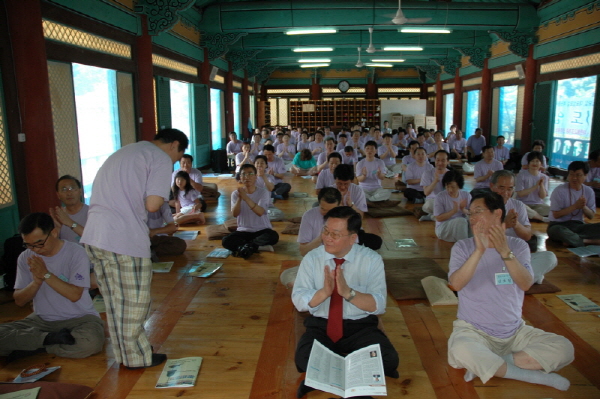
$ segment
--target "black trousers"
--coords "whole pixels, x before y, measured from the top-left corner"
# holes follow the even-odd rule
[[[358,234],[359,245],[363,245],[373,250],[377,250],[381,248],[382,242],[382,238],[376,234],[366,233],[362,228]]]
[[[482,158],[482,154],[471,157],[469,152],[468,162],[473,163],[480,161]]]
[[[387,337],[378,327],[378,316],[372,315],[358,320],[344,320],[343,325],[344,335],[340,340],[335,343],[327,336],[327,319],[310,316],[303,322],[307,330],[300,339],[295,354],[295,361],[298,372],[305,372],[308,364],[308,361],[314,340],[318,341],[326,347],[336,353],[344,356],[357,350],[373,344],[379,344],[381,348],[381,352],[385,375],[390,376],[394,376],[399,363],[399,358],[397,352]]]
[[[269,245],[273,245],[277,243],[279,239],[279,236],[277,232],[271,229],[264,229],[254,232],[243,232],[237,231],[225,236],[222,240],[223,247],[229,250],[234,251],[238,249],[241,246],[251,242],[259,246]]]
[[[404,197],[408,199],[413,201],[416,199],[423,199],[427,196],[425,196],[423,191],[420,191],[412,188],[408,188],[404,190]]]
[[[291,185],[288,183],[278,183],[274,185],[274,190],[273,188],[272,194],[276,195],[287,196],[291,189]]]

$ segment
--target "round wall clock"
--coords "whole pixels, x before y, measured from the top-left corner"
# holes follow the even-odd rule
[[[350,86],[349,82],[345,80],[343,80],[338,83],[338,88],[342,93],[346,93],[349,90]]]

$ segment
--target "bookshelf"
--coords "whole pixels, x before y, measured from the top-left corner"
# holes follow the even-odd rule
[[[271,125],[271,105],[269,101],[259,101],[257,102],[258,108],[258,126],[256,127],[261,127],[265,125]]]
[[[366,126],[369,126],[380,123],[380,100],[352,100],[326,100],[292,101],[289,104],[289,123],[294,126],[306,128],[310,131],[314,131],[317,127],[330,126],[337,129],[343,126],[351,126],[355,124],[360,124],[364,121]]]

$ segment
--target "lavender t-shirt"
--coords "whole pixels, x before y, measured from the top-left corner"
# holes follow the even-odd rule
[[[341,154],[342,156],[342,163],[344,164],[351,165],[355,165],[358,161],[358,157],[355,152],[350,156],[346,156],[345,152]]]
[[[267,211],[270,203],[270,192],[264,188],[256,187],[255,191],[248,195],[252,201],[265,210],[262,216],[259,216],[251,210],[248,204],[243,200],[241,200],[241,209],[239,214],[237,217],[237,231],[254,232],[266,229],[272,229],[271,223],[268,217]],[[231,207],[233,208],[239,196],[238,190],[234,190],[231,196]]]
[[[241,153],[236,154],[235,158],[236,166],[236,172],[239,172],[243,164],[253,164],[255,159],[255,155],[254,154],[250,152],[246,161],[244,162],[245,155],[243,152],[239,152]]]
[[[479,329],[492,336],[503,339],[513,336],[522,324],[522,308],[524,296],[524,291],[514,284],[495,285],[495,273],[508,273],[505,263],[496,249],[488,248],[480,260],[472,278],[459,292],[458,318],[467,322]],[[475,250],[475,244],[474,237],[458,241],[452,248],[449,266],[449,277],[466,263]],[[530,253],[527,243],[519,238],[507,237],[508,246],[521,264],[533,276],[530,259]]]
[[[285,151],[286,146],[284,143],[277,145],[277,149],[276,154],[280,154],[282,155],[277,155],[284,160],[292,160],[296,152],[295,147],[293,144],[288,144],[287,147],[288,152],[285,154],[283,154],[284,149]]]
[[[498,160],[499,161],[504,161],[509,159],[510,158],[509,149],[505,147],[499,148],[501,147],[496,146],[495,148],[494,146],[494,159]]]
[[[459,204],[459,207],[456,213],[455,213],[449,218],[444,221],[440,222],[436,220],[436,228],[442,224],[450,220],[460,217],[465,217],[465,216],[460,208],[460,202],[465,200],[467,205],[471,203],[471,196],[469,192],[461,190],[459,190],[457,198],[454,198],[449,195],[447,191],[444,190],[438,194],[435,198],[434,207],[434,216],[438,216],[442,214],[446,213],[454,208],[454,204],[455,202]]]
[[[528,152],[522,157],[521,161],[521,165],[523,166],[528,165],[527,158],[530,152]],[[542,167],[546,169],[547,167],[547,160],[545,156],[543,156],[543,158]]]
[[[323,141],[319,143],[315,141],[311,142],[310,141],[309,148],[310,150],[313,151],[317,148],[321,148],[321,152],[325,152],[326,151],[325,146],[325,142]],[[315,154],[321,153],[319,152],[315,152]]]
[[[180,204],[181,208],[186,207],[192,206],[195,204],[195,200],[199,198],[202,198],[202,196],[197,190],[193,189],[192,189],[187,192],[187,194],[184,190],[180,190],[178,193],[178,200]]]
[[[478,138],[474,135],[473,135],[468,138],[467,142],[467,146],[472,148],[472,149],[475,154],[476,155],[480,155],[483,147],[486,145],[486,140],[484,136],[483,135]]]
[[[83,203],[83,207],[75,214],[69,216],[73,221],[79,225],[84,226],[84,228],[87,223],[87,218],[88,214],[89,206]],[[80,237],[68,226],[62,225],[60,231],[59,239],[60,238],[67,241],[79,243]]]
[[[467,143],[466,139],[462,138],[460,140],[456,139],[452,140],[451,149],[453,149],[460,154],[464,154],[466,149]]]
[[[190,179],[199,184],[203,184],[203,178],[202,174],[199,170],[195,168],[191,168],[189,173]],[[172,173],[171,182],[171,186],[173,185],[175,181],[175,177],[178,172],[182,170],[183,169],[177,169]]]
[[[387,146],[382,146],[378,147],[378,153],[379,157],[383,160],[385,165],[388,166],[396,164],[396,156],[398,153],[398,147],[393,145],[391,147],[391,153],[387,156],[385,158],[381,158],[382,155],[388,151],[388,150]]]
[[[310,142],[305,142],[299,141],[296,146],[297,148],[297,152],[301,152],[304,149],[309,149]]]
[[[586,182],[594,182],[594,180],[596,180],[600,182],[600,167],[596,167],[594,168],[590,168],[590,170],[586,178]]]
[[[230,141],[227,143],[226,148],[227,154],[236,154],[242,151],[242,147],[243,143],[241,140],[237,140],[236,142]]]
[[[150,243],[145,200],[150,195],[158,196],[168,200],[170,188],[169,184],[173,164],[168,154],[151,142],[143,141],[123,147],[109,157],[99,170],[94,181],[87,224],[80,242],[98,247],[107,251],[134,257],[150,258]]]
[[[319,173],[316,184],[315,188],[318,190],[327,187],[331,187],[335,185],[335,181],[333,175],[330,170],[329,168],[325,168]]]
[[[505,205],[505,208],[507,215],[510,210],[514,209],[517,214],[517,219],[520,224],[525,227],[531,226],[528,218],[526,209],[524,204],[520,201],[516,199],[510,198]],[[506,236],[519,237],[514,228],[509,228],[505,230]]]
[[[426,162],[423,166],[419,166],[416,162],[412,162],[408,167],[404,175],[405,183],[409,180],[416,179],[420,180],[425,172],[429,170],[433,169],[433,167],[430,163]],[[411,188],[423,192],[423,187],[419,184],[407,184],[407,188]]]
[[[328,155],[332,153],[330,153],[328,154],[327,152],[323,152],[321,153],[320,153],[317,159],[317,165],[321,165],[324,163],[328,162],[327,159]],[[331,152],[333,153],[334,152],[336,151]]]
[[[543,184],[545,188],[546,192],[548,192],[548,185],[549,177],[539,171],[537,175],[530,174],[529,170],[521,170],[516,177],[515,187],[515,191],[520,191],[537,185],[540,179],[544,180]],[[539,197],[539,187],[538,187],[525,197],[520,196],[517,198],[525,204],[542,204],[544,203],[543,199]]]
[[[501,162],[493,159],[489,164],[483,159],[475,164],[474,173],[474,178],[482,177],[487,174],[490,170],[494,172],[499,170],[503,170],[504,168]],[[486,180],[477,182],[475,185],[475,188],[490,188],[490,180],[489,176]]]
[[[55,321],[71,319],[91,315],[99,317],[98,312],[94,309],[88,290],[90,286],[90,261],[84,248],[74,242],[63,241],[63,245],[56,255],[50,257],[39,255],[28,249],[19,256],[17,263],[17,274],[14,289],[22,289],[32,282],[33,278],[26,260],[32,256],[39,256],[44,262],[49,272],[68,283],[85,289],[78,301],[73,302],[58,293],[45,282],[41,285],[33,300],[33,311],[45,321]]]
[[[320,207],[317,206],[312,208],[304,213],[302,217],[298,235],[297,242],[302,243],[306,243],[310,242],[314,239],[321,234],[324,224],[324,218],[320,211]]]
[[[274,157],[272,161],[268,161],[268,163],[267,170],[271,170],[275,173],[279,174],[283,174],[287,172],[285,165],[281,159],[277,157]],[[275,184],[282,182],[282,179],[279,178],[275,176],[274,177]]]
[[[147,224],[150,230],[160,228],[170,223],[174,222],[170,207],[168,202],[164,202],[160,209],[155,212],[148,212],[148,219]]]
[[[366,170],[366,179],[361,182],[359,182],[359,186],[364,190],[375,190],[382,187],[380,179],[377,176],[377,170],[384,174],[387,172],[387,168],[382,160],[375,158],[371,161],[369,161],[365,158],[357,163],[355,168],[356,177],[363,176],[363,168],[367,169]]]
[[[421,177],[420,186],[422,187],[422,191],[424,191],[424,187],[428,186],[432,184],[435,178],[436,173],[438,169],[432,168],[427,170],[423,173]],[[428,199],[432,199],[436,198],[436,195],[444,190],[442,183],[443,174],[439,179],[433,190],[426,198]],[[444,173],[448,172],[446,170]]]
[[[555,218],[552,211],[559,211],[572,205],[583,195],[586,199],[586,206],[593,210],[596,209],[595,193],[591,187],[582,184],[582,190],[574,190],[569,188],[569,183],[565,183],[555,188],[551,195],[550,203],[551,202],[549,217],[550,221],[562,222],[571,220],[584,221],[583,209],[579,209],[561,217],[562,218]]]

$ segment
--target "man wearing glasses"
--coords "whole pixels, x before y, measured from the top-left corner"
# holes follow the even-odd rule
[[[449,266],[449,282],[458,293],[459,299],[458,312],[448,344],[448,362],[453,367],[466,369],[464,379],[469,382],[478,376],[484,384],[493,376],[550,386],[559,390],[567,390],[570,384],[567,379],[553,372],[571,363],[574,358],[574,348],[570,341],[563,337],[526,325],[522,318],[522,309],[525,291],[533,284],[533,276],[528,245],[520,238],[507,236],[505,232],[505,206],[501,196],[492,192],[484,192],[474,196],[470,205],[470,220],[474,237],[460,240],[453,246]]]
[[[361,224],[361,216],[348,206],[332,208],[325,216],[325,224],[322,231],[322,245],[306,254],[301,263],[292,293],[292,300],[298,311],[311,313],[304,323],[306,331],[299,341],[296,351],[295,362],[299,372],[305,372],[314,340],[318,341],[331,350],[339,354],[346,354],[372,344],[380,344],[385,375],[398,379],[397,369],[399,362],[398,354],[387,337],[378,327],[378,315],[385,312],[387,294],[384,267],[381,256],[369,248],[356,244]],[[301,382],[296,396],[300,398],[313,389]]]
[[[68,175],[64,175],[57,180],[56,185],[57,196],[63,205],[48,209],[50,214],[54,220],[55,226],[60,229],[60,239],[78,243],[83,232],[87,219],[89,206],[82,202],[81,182],[75,177]]]
[[[257,252],[260,246],[273,245],[279,241],[279,234],[273,230],[267,212],[269,207],[271,194],[266,188],[256,186],[257,174],[256,166],[250,164],[243,164],[240,170],[240,187],[231,194],[231,207],[233,216],[237,218],[237,231],[225,236],[222,240],[223,247],[232,251],[233,255],[247,259],[253,254]]]
[[[89,259],[83,247],[77,244],[59,239],[51,216],[44,213],[33,213],[24,218],[19,225],[19,231],[23,239],[26,250],[19,256],[17,264],[17,275],[14,288],[14,301],[19,306],[25,306],[32,300],[34,312],[24,319],[0,325],[0,356],[9,356],[9,361],[37,353],[46,352],[62,357],[75,358],[84,358],[101,351],[104,343],[104,324],[93,306],[88,290],[90,286]]]

